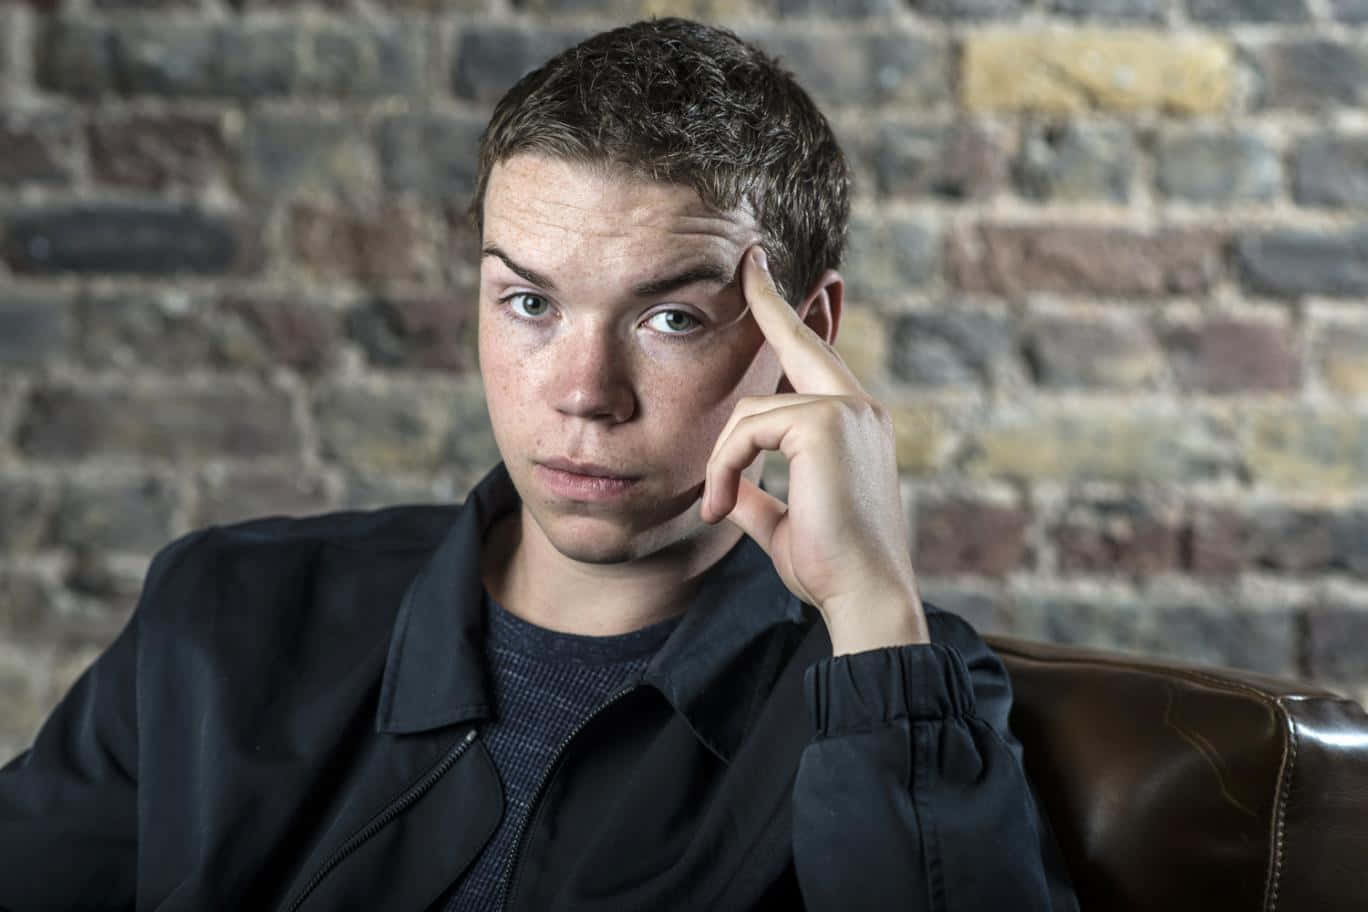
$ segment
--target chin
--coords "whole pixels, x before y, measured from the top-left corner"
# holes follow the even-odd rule
[[[643,559],[677,547],[693,545],[713,528],[703,524],[695,507],[669,521],[645,528],[631,528],[606,517],[576,516],[532,516],[549,542],[562,556],[581,563],[599,565],[620,564]]]

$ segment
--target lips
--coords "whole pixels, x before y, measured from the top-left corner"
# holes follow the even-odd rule
[[[625,496],[637,483],[638,477],[625,474],[618,470],[598,464],[557,458],[538,462],[534,467],[534,474],[545,488],[553,495],[564,500],[582,502],[606,502]]]
[[[625,481],[635,481],[638,476],[595,463],[581,462],[557,458],[540,461],[539,465],[549,469],[564,473],[589,477]]]

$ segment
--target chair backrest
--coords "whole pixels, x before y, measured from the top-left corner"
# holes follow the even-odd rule
[[[1119,654],[991,636],[987,639],[1008,667],[1016,698],[1011,723],[1024,748],[1026,766],[1070,867],[1083,912],[1196,912],[1332,912],[1368,909],[1368,714],[1355,702],[1302,683],[1250,673],[1148,660]]]

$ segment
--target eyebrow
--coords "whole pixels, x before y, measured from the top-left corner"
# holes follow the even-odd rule
[[[646,281],[635,286],[632,293],[638,298],[658,297],[697,283],[709,283],[727,287],[735,282],[737,273],[719,262],[711,261],[691,266],[673,275]],[[552,292],[557,291],[555,284],[547,276],[514,262],[497,244],[483,247],[482,255],[497,257],[513,272],[528,282]]]

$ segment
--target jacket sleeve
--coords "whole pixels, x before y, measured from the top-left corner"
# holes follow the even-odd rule
[[[1077,904],[1052,835],[1022,768],[1020,746],[1007,728],[1012,690],[1003,664],[966,622],[951,614],[928,609],[932,643],[875,650],[820,661],[808,669],[805,685],[817,735],[801,757],[794,793],[794,857],[805,904],[809,910],[910,909],[931,912],[975,912],[1000,909],[1075,912]]]
[[[137,611],[121,633],[76,682],[40,729],[32,746],[0,769],[0,911],[48,910],[133,909],[139,856],[137,840],[138,732],[137,679],[139,623],[150,602],[156,598],[166,569],[196,536],[186,536],[160,551],[150,565]]]

